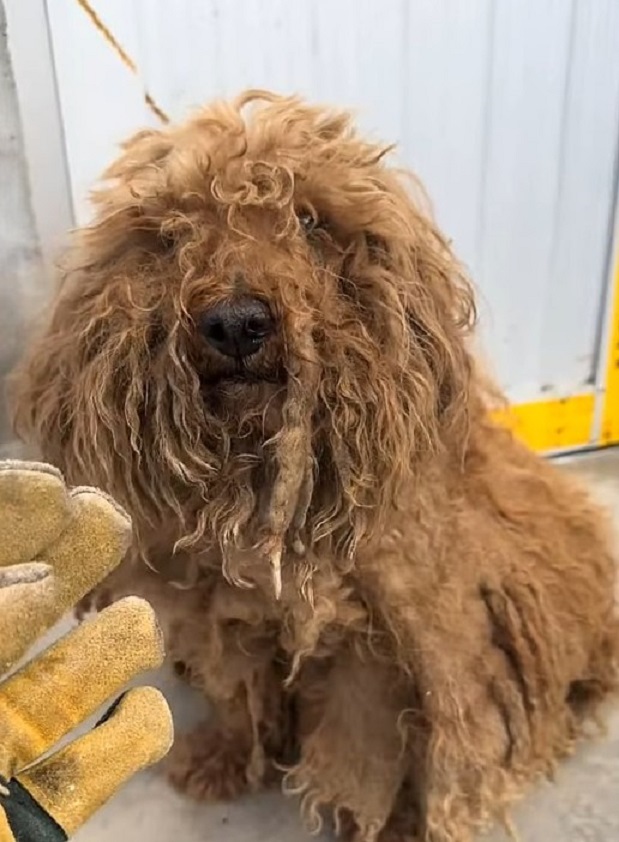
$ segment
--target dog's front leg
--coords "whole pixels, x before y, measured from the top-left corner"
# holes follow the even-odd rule
[[[190,682],[203,691],[214,709],[213,717],[188,734],[178,738],[169,758],[170,779],[177,789],[196,799],[204,801],[230,800],[248,791],[257,791],[274,777],[274,760],[278,758],[283,732],[284,700],[282,694],[282,677],[278,673],[277,642],[275,634],[270,633],[259,600],[222,583],[216,587],[202,607],[175,625],[171,655],[186,666]]]
[[[367,842],[376,839],[389,820],[405,778],[406,760],[402,722],[407,706],[405,689],[397,673],[366,650],[362,657],[354,646],[345,645],[330,661],[309,663],[302,669],[296,696],[300,761],[288,774],[285,781],[287,791],[301,796],[304,816],[311,829],[319,829],[321,822],[321,807],[332,809],[337,828],[356,840]]]
[[[213,802],[232,800],[248,792],[254,792],[266,785],[272,771],[271,760],[263,735],[264,699],[260,697],[258,685],[263,684],[260,676],[255,672],[247,681],[240,684],[234,697],[215,701],[214,717],[203,722],[191,731],[178,737],[168,760],[168,772],[171,783],[181,792],[198,801]]]

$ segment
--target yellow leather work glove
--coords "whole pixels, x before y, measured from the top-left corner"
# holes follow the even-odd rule
[[[57,842],[68,839],[132,774],[162,758],[170,748],[173,734],[169,708],[160,693],[151,687],[136,688],[122,695],[93,730],[50,755],[56,744],[118,693],[139,673],[159,666],[163,658],[162,638],[151,607],[140,599],[130,598],[117,603],[78,628],[0,683],[0,842]],[[129,541],[130,525],[128,517],[111,499],[96,490],[83,488],[68,491],[59,472],[49,466],[34,463],[0,462],[0,674],[6,675],[27,652],[33,643],[119,564]]]

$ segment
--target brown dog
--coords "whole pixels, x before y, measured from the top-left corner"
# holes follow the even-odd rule
[[[158,604],[174,658],[215,704],[218,720],[178,743],[172,777],[197,797],[229,797],[265,784],[276,766],[286,765],[285,788],[302,796],[304,814],[317,827],[327,806],[340,833],[358,840],[467,840],[473,827],[500,816],[514,795],[568,752],[616,681],[617,633],[613,599],[614,565],[604,520],[582,491],[488,420],[489,393],[466,346],[475,315],[471,290],[447,244],[382,159],[387,150],[359,140],[346,115],[266,94],[248,93],[232,103],[213,105],[179,128],[142,132],[129,141],[95,197],[96,220],[77,234],[50,323],[21,370],[17,399],[17,424],[74,483],[96,483],[118,498],[134,515],[136,541],[122,581],[110,582],[113,592],[140,591]]]

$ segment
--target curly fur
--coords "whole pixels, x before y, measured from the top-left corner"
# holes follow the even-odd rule
[[[140,133],[127,142],[94,198],[95,220],[76,234],[49,324],[16,377],[16,426],[76,483],[96,483],[118,498],[134,515],[135,543],[122,573],[108,585],[112,593],[140,590],[158,605],[177,666],[214,702],[219,720],[179,742],[171,775],[176,784],[200,798],[226,797],[263,786],[284,765],[284,788],[299,795],[307,821],[318,828],[328,810],[339,833],[354,840],[461,842],[488,820],[501,819],[513,797],[567,753],[616,683],[617,631],[613,600],[614,564],[605,519],[582,491],[489,420],[488,407],[494,397],[466,347],[476,317],[472,292],[465,274],[426,211],[416,186],[383,162],[388,149],[360,140],[347,115],[261,92],[248,92],[232,102],[211,105],[182,126]],[[208,347],[198,330],[202,313],[228,296],[248,292],[268,302],[277,320],[277,334],[240,369]],[[309,233],[299,222],[310,214],[317,222]]]

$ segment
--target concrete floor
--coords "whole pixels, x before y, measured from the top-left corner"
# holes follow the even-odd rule
[[[301,842],[310,838],[301,827],[294,802],[275,794],[246,800],[235,804],[203,807],[190,803],[170,790],[158,769],[140,775],[128,784],[76,837],[77,842],[107,842],[116,838],[128,842],[173,842]],[[605,739],[582,747],[577,755],[560,769],[554,783],[538,787],[517,809],[514,817],[523,842],[617,842],[619,837],[619,710],[619,704],[609,714],[609,733]],[[592,486],[603,502],[614,509],[619,527],[619,449],[563,461],[562,468],[582,475]],[[201,702],[167,675],[158,675],[153,678],[168,694],[179,729],[186,727],[200,716]],[[503,842],[507,838],[498,829],[487,838],[489,842]]]

